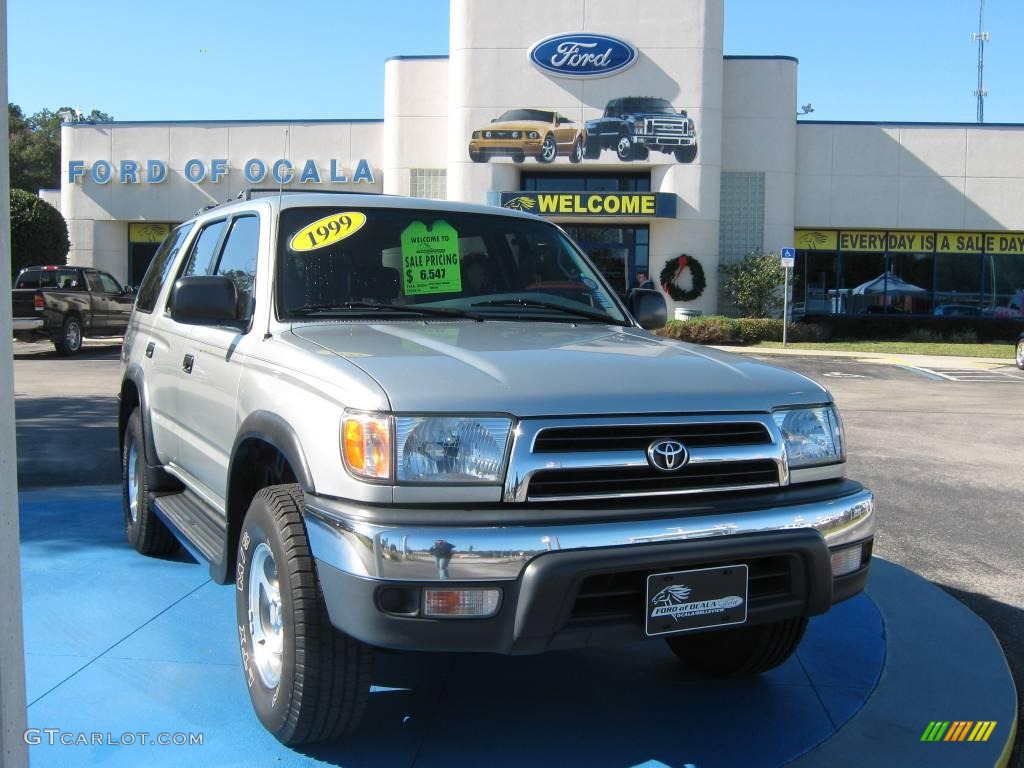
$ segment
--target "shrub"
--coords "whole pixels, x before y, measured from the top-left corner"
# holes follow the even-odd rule
[[[730,302],[751,318],[763,318],[773,315],[782,308],[783,300],[781,288],[784,281],[784,272],[777,254],[769,253],[752,253],[737,263],[720,265],[719,269],[725,278],[721,283],[721,291]]]
[[[924,329],[913,329],[903,337],[904,340],[913,343],[939,343],[943,341],[942,334],[935,331]]]
[[[34,264],[65,265],[70,245],[66,222],[58,210],[37,196],[19,189],[11,189],[10,197],[11,259],[12,277],[23,268]]]
[[[703,344],[754,344],[764,341],[782,341],[782,320],[766,318],[741,318],[737,319],[717,316],[696,318],[688,321],[671,321],[663,328],[655,332],[659,335],[679,340]],[[792,341],[820,341],[828,338],[827,329],[817,325],[806,323],[790,323],[788,337]]]

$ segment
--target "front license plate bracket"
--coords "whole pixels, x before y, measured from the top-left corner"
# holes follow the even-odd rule
[[[645,631],[648,636],[668,635],[697,630],[744,624],[747,619],[749,568],[745,563],[732,565],[650,574],[647,578],[645,612]]]

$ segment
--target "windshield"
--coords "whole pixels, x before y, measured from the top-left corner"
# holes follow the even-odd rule
[[[517,109],[507,111],[498,118],[498,122],[527,121],[538,121],[548,123],[553,122],[553,113],[549,111],[526,109]]]
[[[508,319],[626,324],[630,322],[593,266],[559,229],[549,223],[506,216],[410,209],[305,207],[284,209],[280,219],[276,288],[277,314],[280,319],[358,317],[406,319],[419,316],[460,316],[480,320]]]
[[[627,98],[623,100],[622,111],[631,113],[638,112],[665,114],[676,114],[675,109],[667,100],[659,98]]]

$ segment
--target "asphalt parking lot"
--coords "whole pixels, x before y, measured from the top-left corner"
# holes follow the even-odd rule
[[[1019,450],[1024,433],[1024,374],[1011,367],[995,369],[998,375],[977,377],[935,376],[911,367],[839,358],[763,355],[765,361],[798,371],[829,387],[843,412],[849,458],[848,474],[873,489],[880,502],[880,527],[875,554],[912,569],[950,592],[987,621],[1002,643],[1024,702],[1024,583],[1021,572],[1024,543],[1024,477]],[[107,343],[89,346],[83,355],[72,359],[58,357],[49,345],[14,344],[19,480],[21,487],[118,483],[119,465],[116,444],[116,400],[119,346]],[[1014,765],[1024,765],[1019,744]]]

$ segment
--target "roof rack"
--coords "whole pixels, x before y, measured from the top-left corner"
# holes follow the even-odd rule
[[[255,195],[304,194],[344,194],[353,195],[357,194],[366,195],[381,195],[381,193],[366,191],[340,190],[318,189],[297,189],[291,188],[287,189],[275,188],[247,188],[240,191],[235,199],[250,201]]]

